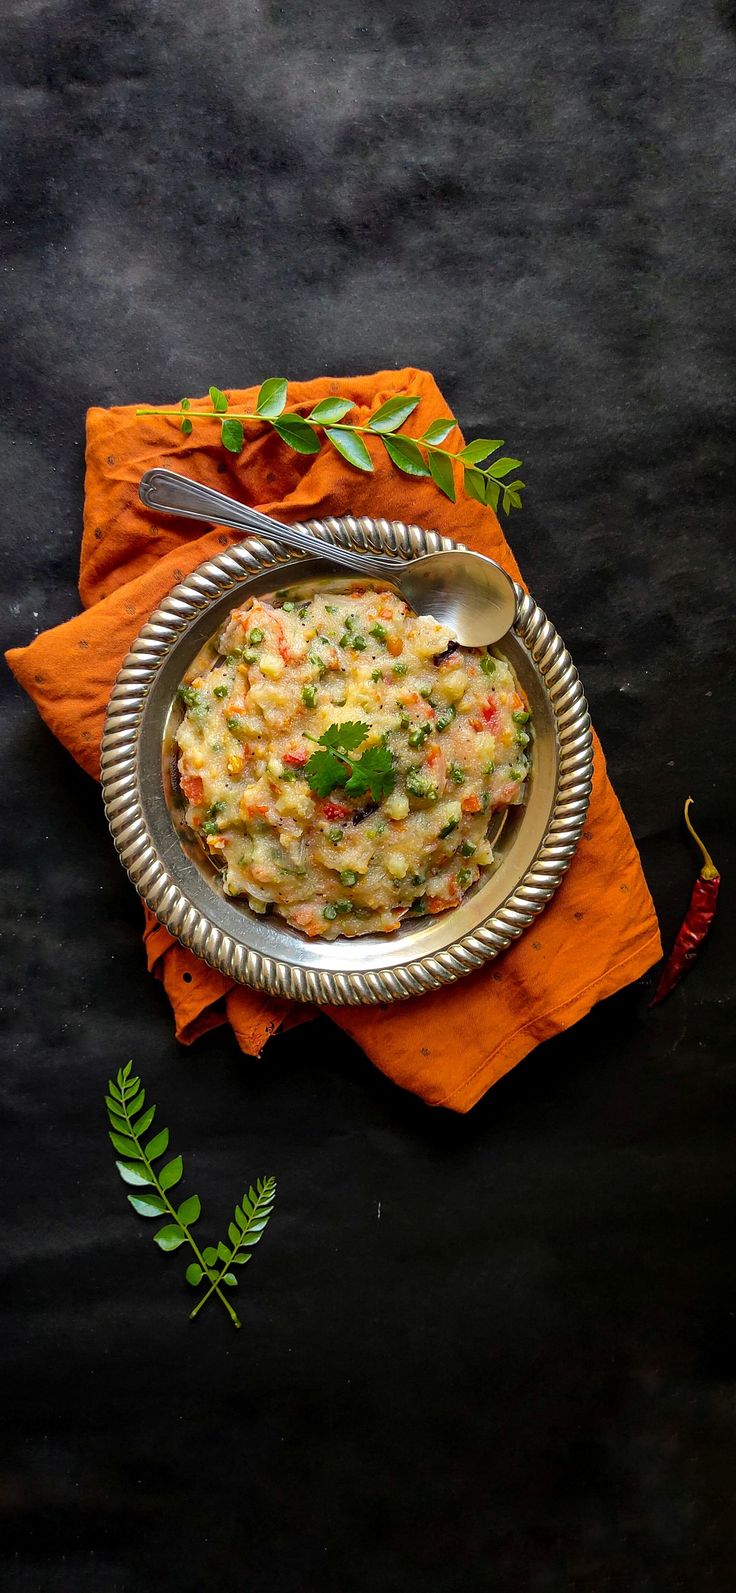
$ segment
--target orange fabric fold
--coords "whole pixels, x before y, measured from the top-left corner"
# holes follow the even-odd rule
[[[203,524],[153,516],[137,499],[139,477],[152,465],[169,465],[288,521],[352,513],[399,519],[434,528],[494,557],[519,580],[520,573],[493,511],[463,497],[453,506],[428,480],[403,477],[376,446],[374,475],[353,470],[328,445],[311,457],[292,453],[269,428],[246,427],[246,449],[237,457],[223,451],[215,424],[195,421],[192,436],[184,440],[175,420],[136,416],[133,406],[88,411],[84,521],[79,588],[85,611],[6,656],[12,669],[50,728],[87,772],[99,779],[99,750],[106,706],[119,665],[138,631],[170,588],[204,560],[237,540],[236,534]],[[504,955],[454,986],[394,1006],[326,1009],[385,1074],[431,1103],[466,1112],[488,1088],[540,1042],[570,1026],[597,1002],[643,974],[662,955],[657,922],[635,847],[596,742],[593,792],[585,831],[569,872],[548,908]],[[243,1052],[256,1056],[277,1029],[312,1016],[312,1009],[290,1006],[234,984],[187,952],[146,909],[144,938],[149,968],[161,979],[173,1008],[177,1037],[187,1045],[211,1027],[228,1021]],[[361,423],[390,396],[413,393],[422,403],[405,430],[415,436],[447,412],[441,393],[429,373],[410,369],[337,380],[324,378],[289,385],[289,409],[299,409],[338,393],[353,400]],[[228,391],[231,407],[254,410],[256,390]],[[458,431],[448,445],[462,446]]]

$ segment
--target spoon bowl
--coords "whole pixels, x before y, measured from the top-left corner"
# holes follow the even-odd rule
[[[460,549],[429,554],[407,564],[396,584],[415,613],[429,615],[452,631],[460,644],[468,647],[487,646],[499,641],[513,627],[517,610],[517,599],[512,581],[495,562],[477,553]]]
[[[150,509],[230,527],[330,561],[363,576],[378,578],[394,585],[417,614],[429,616],[451,629],[459,645],[473,647],[494,645],[513,627],[517,613],[517,594],[513,581],[496,562],[480,554],[460,549],[432,553],[411,561],[359,553],[278,521],[226,495],[169,470],[156,468],[143,475],[139,488],[140,499]]]

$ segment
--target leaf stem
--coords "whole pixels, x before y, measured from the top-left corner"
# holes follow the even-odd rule
[[[187,1225],[179,1219],[174,1208],[168,1198],[166,1191],[162,1188],[154,1168],[148,1158],[139,1137],[136,1133],[128,1109],[127,1103],[124,1098],[121,1103],[123,1117],[127,1125],[129,1134],[137,1146],[141,1157],[150,1174],[156,1189],[177,1226],[182,1230],[206,1276],[209,1271],[200,1250]],[[215,1282],[208,1293],[217,1292],[222,1303],[231,1317],[235,1326],[240,1328],[241,1323],[230,1303]]]
[[[178,408],[138,408],[135,413],[137,417],[148,416],[166,416],[181,419],[214,419],[221,422],[225,419],[235,419],[246,420],[274,425],[282,416],[269,417],[256,412],[237,411],[193,410],[183,411]],[[361,425],[357,423],[321,421],[298,415],[299,420],[316,430],[336,430],[362,433],[378,438],[385,436],[407,436],[402,432],[383,432],[368,425]],[[409,438],[420,446],[434,452],[446,453],[452,458],[460,457],[441,447],[421,439]]]
[[[489,471],[481,469],[479,465],[463,460],[460,452],[454,453],[438,444],[433,444],[423,439],[410,438],[402,431],[384,433],[367,425],[353,424],[346,422],[323,422],[300,416],[300,420],[315,430],[325,430],[328,425],[331,431],[342,431],[367,435],[377,438],[398,436],[415,443],[420,449],[439,454],[466,467],[477,469],[479,474],[490,478]],[[228,419],[266,423],[273,425],[280,417],[267,417],[257,413],[229,410],[225,413],[212,410],[182,410],[178,408],[137,408],[136,417],[152,416],[194,420],[203,419],[222,421]]]
[[[309,733],[304,732],[304,738],[310,741],[322,750],[328,750],[338,759],[342,761],[352,769],[354,765],[358,760],[351,757],[349,753],[344,752],[335,747],[323,748],[322,740]]]

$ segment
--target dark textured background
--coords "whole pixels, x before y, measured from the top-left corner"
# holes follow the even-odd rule
[[[528,503],[511,536],[533,591],[561,628],[579,664],[669,941],[696,870],[677,822],[687,792],[727,874],[720,922],[699,968],[664,1009],[646,1013],[646,987],[627,991],[524,1063],[465,1120],[430,1111],[390,1086],[325,1023],[272,1042],[261,1065],[243,1061],[224,1029],[185,1053],[174,1044],[166,999],[144,970],[138,904],[111,849],[97,792],[53,741],[5,673],[3,934],[10,996],[0,1122],[4,1245],[0,1509],[8,1593],[364,1593],[568,1593],[719,1593],[734,1586],[734,1284],[733,839],[733,510],[736,9],[732,0],[527,0],[526,4],[320,0],[298,7],[253,0],[5,0],[2,50],[4,139],[3,589],[8,641],[20,643],[75,610],[85,407],[92,403],[164,399],[283,372],[295,378],[413,364],[431,367],[469,435],[502,433],[527,461]],[[217,1310],[189,1326],[177,1259],[160,1257],[115,1178],[101,1110],[103,1078],[132,1053],[214,1218],[224,1219],[244,1179],[272,1169],[280,1179],[278,1214],[240,1293],[246,1328],[237,1336]]]

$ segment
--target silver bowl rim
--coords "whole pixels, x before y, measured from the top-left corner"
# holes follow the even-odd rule
[[[139,632],[120,668],[108,705],[101,749],[101,781],[107,820],[121,861],[141,897],[169,932],[204,961],[235,982],[248,985],[277,998],[332,1005],[376,1004],[405,999],[451,984],[503,952],[548,904],[571,863],[585,820],[592,786],[593,746],[589,713],[581,682],[568,650],[544,612],[516,582],[517,618],[513,630],[537,666],[554,715],[558,747],[557,785],[549,822],[532,862],[493,913],[437,954],[363,972],[306,967],[295,963],[264,955],[225,932],[190,901],[165,864],[149,832],[141,800],[138,749],[139,730],[149,690],[164,661],[196,618],[227,591],[251,577],[304,559],[251,537],[206,561],[172,589]],[[442,535],[402,521],[348,516],[298,523],[325,542],[407,558],[464,546]]]

